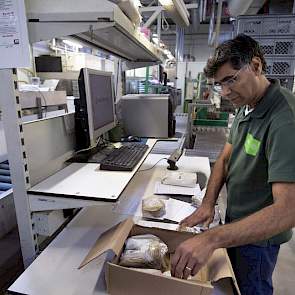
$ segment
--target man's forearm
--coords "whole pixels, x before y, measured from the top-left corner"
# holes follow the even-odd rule
[[[221,157],[219,157],[215,163],[214,166],[213,170],[209,179],[207,187],[206,194],[203,200],[203,204],[209,205],[210,206],[214,206],[218,197],[220,191],[222,187],[225,182],[227,174],[227,160]]]
[[[288,229],[292,228],[295,224],[294,211],[294,207],[289,206],[284,206],[280,204],[273,204],[239,221],[224,225],[210,230],[203,234],[208,235],[209,242],[213,243],[215,249],[220,248],[226,248],[258,242],[267,239]]]

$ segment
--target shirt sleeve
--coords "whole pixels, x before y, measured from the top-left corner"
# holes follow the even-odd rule
[[[290,121],[274,128],[270,128],[266,149],[266,156],[268,160],[268,182],[295,182],[295,121]]]
[[[237,115],[236,115],[232,124],[228,138],[227,137],[227,142],[231,144],[233,143],[233,135],[237,125],[237,120],[238,122],[237,117]]]
[[[231,144],[232,144],[232,138],[233,134],[232,136],[233,130],[233,124],[230,130],[229,137],[228,135],[227,142]]]

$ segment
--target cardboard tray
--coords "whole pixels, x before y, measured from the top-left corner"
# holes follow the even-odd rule
[[[134,224],[132,219],[127,219],[120,223],[103,234],[96,242],[79,267],[81,268],[107,251],[111,250],[115,255],[113,261],[107,263],[106,277],[108,293],[115,295],[139,295],[162,294],[177,295],[181,294],[192,295],[207,295],[212,294],[214,286],[211,284],[225,278],[230,278],[239,295],[240,294],[230,262],[225,249],[217,249],[207,263],[196,276],[189,280],[180,279],[172,277],[167,277],[160,274],[147,273],[144,270],[125,267],[119,265],[119,258],[124,246],[125,241],[129,236],[145,234],[152,234],[158,236],[168,247],[170,253],[174,253],[176,248],[180,243],[193,236],[194,234],[186,232],[180,232],[150,227],[145,227]]]

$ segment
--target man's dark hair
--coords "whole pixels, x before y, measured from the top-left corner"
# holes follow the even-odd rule
[[[266,70],[266,63],[262,52],[258,42],[252,38],[244,34],[240,34],[233,39],[224,42],[217,47],[214,53],[213,57],[209,58],[206,66],[204,70],[205,75],[209,78],[213,78],[220,67],[225,63],[229,62],[233,68],[239,70],[243,66],[250,63],[253,57],[257,57],[260,58],[262,65],[262,72],[264,73]]]

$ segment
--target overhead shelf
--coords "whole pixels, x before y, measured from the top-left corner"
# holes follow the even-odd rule
[[[147,39],[132,23],[124,13],[120,10],[118,6],[106,0],[86,0],[73,3],[71,0],[58,1],[54,0],[49,1],[45,0],[27,0],[26,5],[30,43],[47,40],[57,37],[71,36],[124,59],[131,62],[158,63],[165,61],[162,51]]]

